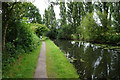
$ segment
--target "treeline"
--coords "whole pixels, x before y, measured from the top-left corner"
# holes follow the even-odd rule
[[[39,10],[31,3],[23,2],[25,3],[19,2],[3,2],[2,5],[2,51],[3,55],[2,59],[3,65],[2,63],[3,69],[3,75],[6,71],[4,70],[7,70],[7,65],[12,62],[12,64],[19,55],[31,52],[37,48],[40,44],[40,35],[42,35],[47,31],[49,30],[46,26],[42,24],[42,19],[40,13],[39,15]]]
[[[95,3],[89,2],[69,2],[69,1],[65,3],[66,2],[61,2],[57,1],[59,2],[51,2],[50,6],[45,11],[43,22],[50,30],[47,36],[48,36],[51,38],[68,39],[70,39],[85,40],[94,42],[107,43],[120,45],[120,9],[120,1],[118,2],[93,2]],[[55,6],[58,5],[60,6],[60,19],[58,19],[56,20],[54,9],[54,5]]]

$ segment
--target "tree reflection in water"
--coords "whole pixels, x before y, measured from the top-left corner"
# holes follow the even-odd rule
[[[120,54],[119,54],[116,52],[112,50],[106,49],[105,50],[103,49],[97,48],[99,47],[92,44],[80,41],[78,42],[67,40],[54,40],[54,42],[65,54],[68,59],[73,58],[76,60],[72,63],[75,67],[76,68],[79,75],[80,79],[94,79],[92,80],[97,79],[119,79],[120,77]]]

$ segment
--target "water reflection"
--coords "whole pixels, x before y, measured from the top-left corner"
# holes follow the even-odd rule
[[[60,47],[60,48],[65,54],[67,58],[72,59],[78,59],[74,61],[73,64],[77,70],[77,71],[79,75],[80,79],[86,79],[90,80],[99,79],[109,79],[118,80],[120,77],[120,54],[119,54],[116,52],[112,50],[103,49],[99,49],[98,46],[96,46],[92,44],[84,42],[79,42],[64,40],[56,40],[54,41],[57,46]]]

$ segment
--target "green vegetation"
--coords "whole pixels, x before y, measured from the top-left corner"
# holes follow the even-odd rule
[[[2,2],[2,10],[0,14],[0,16],[2,12],[2,66],[3,76],[4,78],[9,77],[9,78],[13,77],[15,78],[26,77],[24,78],[32,77],[36,63],[37,58],[40,47],[41,42],[39,37],[42,35],[43,36],[48,36],[46,37],[42,37],[44,42],[46,39],[47,59],[47,65],[48,77],[63,78],[78,78],[78,76],[74,68],[65,57],[63,53],[59,50],[59,48],[55,46],[53,42],[47,39],[47,37],[52,38],[59,39],[68,39],[79,40],[90,41],[94,43],[97,42],[97,43],[112,44],[116,45],[118,47],[114,47],[105,45],[99,45],[99,48],[109,49],[113,49],[119,52],[120,52],[120,47],[119,49],[120,41],[120,10],[119,12],[120,6],[120,2],[98,2],[94,3],[90,2],[72,2],[68,1],[65,3],[66,2],[61,2],[58,0],[54,1],[56,2],[51,2],[48,7],[48,9],[45,9],[45,13],[43,16],[43,20],[42,18],[38,8],[31,3],[25,2],[24,3],[20,2]],[[60,19],[56,19],[56,17],[54,9],[56,5],[60,7]],[[73,62],[75,59],[70,60]],[[82,59],[80,61],[84,62]]]
[[[46,57],[47,69],[47,73],[49,78],[78,78],[77,72],[76,71],[72,64],[70,64],[70,63],[63,53],[64,52],[61,52],[59,48],[50,40],[46,40],[45,43],[46,41]]]
[[[44,20],[43,18],[44,22],[44,25],[45,23],[46,27],[48,27],[50,31],[46,34],[47,36],[52,38],[56,38],[57,34],[57,28],[56,30],[57,24],[57,23],[54,10],[54,6],[51,4],[48,8],[48,10],[45,9]]]
[[[42,23],[42,19],[40,13],[39,15],[39,10],[31,3],[26,3],[28,2],[23,3],[19,2],[3,2],[2,5],[2,15],[3,19],[2,24],[2,43],[3,41],[2,48],[3,52],[2,53],[2,72],[3,78],[33,78],[34,70],[36,66],[37,60],[38,55],[40,51],[40,47],[41,43],[39,36],[40,35],[42,34],[43,36],[48,30],[48,28],[44,25]]]
[[[88,2],[71,2],[67,1],[65,4],[65,2],[59,2],[55,1],[57,2],[52,2],[47,11],[47,8],[45,11],[44,19],[44,23],[50,30],[47,36],[51,38],[55,38],[64,39],[69,40],[67,39],[82,40],[96,42],[109,44],[120,45],[120,18],[119,20],[120,13],[118,8],[119,8],[120,3],[118,2],[94,2],[96,3]],[[59,12],[60,19],[56,20],[54,13],[53,7],[57,5],[61,6],[60,7],[60,14]],[[56,21],[59,24],[57,25],[56,26]],[[67,6],[67,8],[65,7]],[[65,5],[66,3],[66,6]],[[51,16],[52,15],[54,16]],[[51,21],[52,20],[54,21]]]
[[[33,78],[36,65],[37,64],[38,56],[40,53],[41,43],[40,41],[40,45],[33,51],[26,54],[27,53],[23,53],[17,56],[19,57],[13,60],[15,61],[7,65],[8,66],[4,69],[6,70],[3,70],[3,78]]]
[[[89,13],[91,14],[87,13],[83,20],[81,21],[81,25],[78,29],[79,34],[81,31],[81,36],[80,37],[81,39],[90,40],[96,40],[96,36],[98,28],[98,27],[95,21],[92,16],[93,16],[93,13]],[[96,34],[95,35],[95,33],[96,33]]]
[[[120,46],[113,46],[105,44],[94,44],[98,46],[98,48],[108,49],[116,51],[120,53]]]
[[[46,34],[46,32],[50,31],[49,30],[46,26],[42,24],[34,23],[32,26],[32,27],[34,30],[34,31],[38,37],[39,37]]]

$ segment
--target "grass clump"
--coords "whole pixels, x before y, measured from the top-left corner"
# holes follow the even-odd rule
[[[26,53],[19,55],[19,58],[14,61],[16,62],[8,64],[5,70],[4,69],[3,78],[33,78],[35,69],[37,63],[39,52],[40,54],[41,43],[40,41],[40,44],[34,51],[30,52],[27,54]]]
[[[46,56],[47,70],[47,74],[49,78],[78,78],[79,77],[73,65],[70,63],[69,62],[67,58],[65,56],[60,50],[52,41],[48,39],[49,40],[44,41],[46,42]]]

